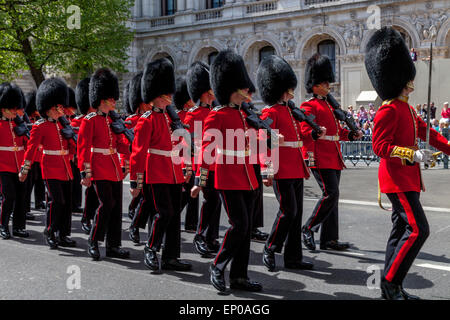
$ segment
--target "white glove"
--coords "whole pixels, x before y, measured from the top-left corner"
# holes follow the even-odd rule
[[[422,162],[429,165],[433,162],[434,158],[433,159],[433,154],[434,152],[428,149],[421,149],[416,151],[415,150],[413,158],[415,162]]]

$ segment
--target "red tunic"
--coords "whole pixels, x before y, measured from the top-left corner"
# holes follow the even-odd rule
[[[42,152],[43,148],[41,144],[35,154],[35,157],[34,162],[36,162],[40,163],[43,155]],[[33,125],[40,119],[42,118],[38,117],[31,117],[30,120]]]
[[[305,110],[307,115],[312,114],[316,117],[315,121],[318,125],[327,128],[326,136],[329,137],[334,136],[337,141],[324,140],[326,139],[313,140],[311,135],[312,129],[309,125],[304,122],[301,126],[302,133],[305,139],[304,141],[303,152],[304,159],[309,159],[311,156],[314,157],[315,165],[309,167],[320,169],[329,169],[342,170],[345,166],[342,155],[339,141],[348,141],[349,131],[341,127],[339,122],[334,115],[333,109],[326,100],[315,98],[313,98],[303,103],[300,108]]]
[[[123,173],[119,161],[118,152],[125,154],[129,154],[129,146],[123,134],[116,134],[111,130],[110,125],[112,121],[110,117],[100,111],[89,113],[84,119],[81,124],[78,137],[78,166],[81,172],[85,170],[85,163],[90,164],[92,175],[92,180],[98,180],[119,181],[123,180]]]
[[[295,120],[290,110],[287,106],[277,104],[263,109],[261,118],[264,120],[268,118],[274,120],[270,127],[273,129],[278,129],[280,134],[284,136],[284,144],[280,145],[279,149],[278,170],[273,177],[276,179],[294,179],[309,178],[310,174],[304,160],[301,148],[304,138],[300,128],[300,121]],[[260,164],[263,169],[266,167],[265,164]],[[297,143],[298,147],[292,147]],[[269,151],[267,155],[271,155]]]
[[[148,111],[141,116],[135,128],[135,137],[132,146],[132,153],[130,159],[130,181],[136,181],[138,174],[145,174],[147,184],[180,184],[184,182],[184,178],[181,164],[175,164],[172,159],[171,153],[177,142],[172,141],[171,118],[164,112]]]
[[[1,118],[0,123],[0,172],[7,172],[18,173],[23,162],[25,150],[27,145],[27,138],[25,135],[21,136],[17,136],[14,130],[15,124],[14,120],[9,120],[5,118]]]
[[[81,125],[83,118],[84,120],[85,115],[80,115],[71,120],[71,126],[72,126],[75,133],[77,134],[79,133],[79,129]]]
[[[236,130],[241,130],[246,133],[249,129],[245,119],[246,117],[245,113],[240,109],[227,106],[215,107],[209,114],[205,120],[204,125],[202,146],[199,159],[201,164],[197,169],[197,176],[200,176],[201,171],[208,171],[210,166],[205,159],[205,153],[210,154],[214,154],[208,150],[213,147],[208,147],[214,142],[217,146],[215,149],[215,159],[214,163],[215,169],[215,188],[221,190],[254,190],[258,188],[258,184],[254,170],[253,164],[250,163],[250,158],[247,154],[249,147],[248,140],[245,138],[245,145],[239,144],[236,137],[233,144],[231,141],[226,141],[227,131],[236,132]],[[223,138],[223,143],[221,144],[215,141],[215,133],[220,132]],[[231,156],[225,156],[224,153],[231,154]],[[231,158],[232,162],[226,159]]]
[[[73,179],[70,163],[70,158],[76,151],[76,146],[73,140],[68,140],[62,137],[61,131],[62,127],[60,123],[50,118],[48,120],[42,119],[38,121],[34,124],[30,133],[30,139],[27,146],[27,150],[24,157],[24,161],[29,161],[30,165],[33,163],[39,148],[42,144],[43,152],[41,163],[42,178],[45,180],[52,179],[67,181]]]
[[[412,165],[402,164],[402,160],[397,157],[391,157],[392,152],[395,147],[408,147],[412,148],[417,147],[417,137],[425,141],[427,124],[416,115],[414,108],[410,107],[409,104],[398,99],[395,99],[380,107],[375,117],[373,133],[373,151],[381,158],[378,175],[379,179],[380,189],[382,193],[395,193],[412,191],[419,192],[424,189],[419,162]],[[433,129],[430,129],[430,144],[434,147],[450,155],[450,146],[445,138]]]

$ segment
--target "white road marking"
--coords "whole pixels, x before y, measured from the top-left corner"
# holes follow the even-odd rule
[[[449,226],[447,226],[438,230],[438,231],[435,232],[438,233],[439,233],[445,230],[450,228],[450,224]]]
[[[416,266],[427,268],[441,270],[446,271],[450,271],[450,266],[447,266],[437,265],[426,263],[422,263],[424,264],[416,264]]]

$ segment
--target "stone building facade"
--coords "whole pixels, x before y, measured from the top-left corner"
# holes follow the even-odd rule
[[[299,82],[295,98],[299,102],[307,97],[303,84],[305,63],[312,54],[318,51],[330,56],[335,66],[337,81],[333,86],[334,93],[343,105],[355,104],[357,98],[362,91],[373,91],[364,66],[364,50],[369,38],[374,33],[373,23],[379,17],[380,26],[390,25],[401,32],[409,46],[418,52],[416,88],[411,100],[412,104],[427,102],[428,82],[428,61],[421,59],[429,56],[430,47],[433,43],[433,83],[432,98],[440,108],[444,101],[450,101],[450,4],[448,0],[418,1],[322,0],[136,0],[130,25],[136,32],[135,39],[130,49],[129,74],[123,78],[129,78],[147,63],[160,57],[169,57],[174,63],[177,75],[184,75],[192,62],[199,60],[209,63],[218,50],[231,48],[243,56],[250,74],[254,80],[260,60],[267,54],[276,54],[287,60],[296,72]]]

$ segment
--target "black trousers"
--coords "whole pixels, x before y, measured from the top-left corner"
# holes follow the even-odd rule
[[[143,196],[141,192],[137,197],[131,199],[131,200],[128,207],[129,211],[136,209],[140,204],[143,198]]]
[[[253,218],[253,230],[257,229],[258,228],[262,228],[264,225],[264,215],[263,192],[263,183],[261,173],[261,169],[260,165],[256,164],[255,163],[254,168],[255,172],[258,183],[258,188],[255,192],[255,202]]]
[[[231,261],[230,272],[230,279],[247,278],[247,273],[249,258],[253,215],[255,195],[255,191],[237,190],[221,190],[220,192],[225,209],[227,213],[230,225],[226,233],[220,249],[214,261],[214,265],[220,270],[224,271],[228,263]]]
[[[12,213],[14,210],[13,221],[13,228],[18,229],[25,229],[26,222],[25,217],[26,211],[24,199],[26,191],[26,184],[19,181],[18,174],[10,172],[0,172],[1,211],[0,215],[1,225],[7,228]]]
[[[47,204],[47,211],[46,228],[47,232],[59,232],[59,236],[70,236],[71,232],[72,210],[72,199],[71,201],[72,193],[72,180],[65,181],[61,180],[50,179],[45,181],[48,193]]]
[[[147,246],[156,251],[160,250],[164,238],[164,247],[162,255],[163,260],[171,259],[180,257],[180,245],[181,241],[180,236],[180,213],[182,185],[180,184],[145,184],[144,188],[148,190],[144,194],[144,198],[147,193],[151,193],[154,201],[155,212],[151,219],[151,226],[149,232],[149,236]]]
[[[302,261],[301,228],[303,208],[303,189],[304,179],[282,179],[274,181],[274,190],[280,205],[278,213],[266,243],[266,247],[272,251],[280,253],[285,242],[284,261]]]
[[[106,234],[106,247],[117,247],[121,246],[122,224],[122,196],[123,186],[122,181],[118,181],[96,180],[98,181],[93,181],[95,190],[100,204],[96,212],[93,226],[89,237],[91,241],[96,241],[103,242]]]
[[[83,211],[82,222],[87,222],[94,219],[96,211],[100,204],[93,184],[91,186],[85,189],[85,203]]]
[[[81,175],[79,169],[75,163],[76,159],[75,160],[70,162],[72,170],[73,175],[72,198],[72,208],[82,207],[82,187],[80,183],[81,181]]]
[[[328,241],[339,239],[338,218],[339,187],[341,172],[340,170],[328,169],[311,169],[312,172],[322,192],[322,197],[316,205],[311,215],[306,222],[307,227],[314,232],[318,232],[319,227],[321,226],[320,242],[324,243]]]
[[[199,218],[199,198],[193,198],[189,195],[194,184],[195,177],[192,176],[188,183],[183,184],[182,198],[181,207],[181,212],[186,206],[185,224],[185,228],[191,228],[196,229],[198,224]]]
[[[423,245],[430,234],[428,222],[420,202],[420,192],[406,192],[404,193],[386,194],[393,205],[392,218],[393,227],[387,244],[386,253],[384,275],[385,279],[396,284],[401,285],[406,275]]]
[[[42,174],[40,164],[39,162],[34,162],[31,167],[29,174],[25,182],[26,186],[26,191],[25,200],[26,204],[25,206],[26,212],[31,212],[31,207],[30,205],[31,201],[31,195],[34,187],[34,192],[35,208],[36,205],[45,201],[45,186],[44,182],[42,178]]]
[[[145,229],[149,221],[149,230],[151,225],[151,222],[155,213],[155,205],[151,188],[146,188],[144,187],[141,193],[134,199],[138,199],[139,201],[138,205],[136,209],[136,212],[131,223],[130,227]]]
[[[200,217],[199,222],[197,228],[197,233],[205,238],[206,242],[210,243],[217,239],[219,235],[219,227],[220,221],[221,205],[220,192],[214,188],[215,180],[215,171],[209,171],[206,186],[202,188],[203,196],[204,199],[202,203],[202,207],[200,211]]]

